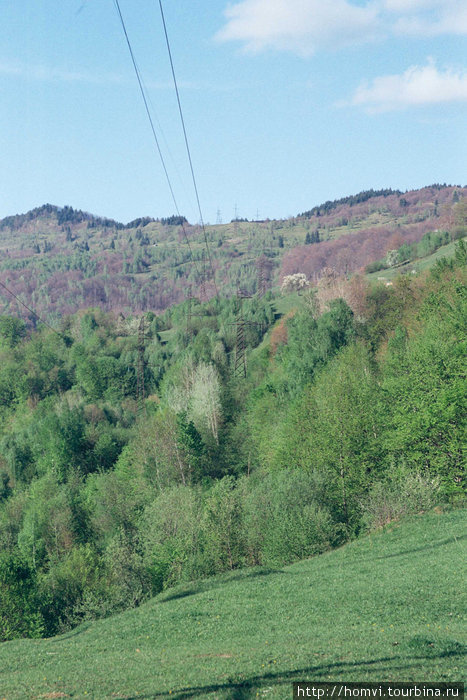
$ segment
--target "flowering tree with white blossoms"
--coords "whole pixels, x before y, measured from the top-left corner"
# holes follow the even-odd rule
[[[311,285],[307,278],[305,274],[301,273],[296,273],[294,274],[285,276],[282,281],[281,288],[281,293],[288,293],[292,292],[297,291],[297,292],[306,290]]]

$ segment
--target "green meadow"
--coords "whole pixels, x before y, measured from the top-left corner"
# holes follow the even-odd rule
[[[292,681],[459,681],[465,677],[465,554],[466,510],[434,511],[389,524],[384,529],[353,541],[340,548],[280,569],[257,568],[240,570],[167,590],[136,609],[96,622],[85,623],[62,636],[39,640],[17,640],[2,644],[0,655],[0,697],[8,700],[42,698],[148,699],[153,698],[292,698]]]
[[[456,242],[452,242],[438,248],[434,253],[408,262],[406,264],[380,271],[367,274],[368,279],[373,280],[381,279],[382,280],[393,280],[402,274],[409,274],[413,272],[420,273],[433,267],[443,257],[450,259],[455,255]],[[466,241],[465,236],[462,240]]]

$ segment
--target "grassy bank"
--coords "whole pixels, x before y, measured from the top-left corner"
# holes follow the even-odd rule
[[[465,510],[446,513],[435,512],[390,525],[386,530],[359,539],[338,550],[278,570],[256,569],[244,570],[167,591],[141,607],[99,622],[84,624],[66,635],[46,640],[23,640],[6,643],[0,649],[0,697],[9,700],[31,698],[205,698],[291,697],[291,684],[293,680],[392,681],[457,681],[465,676],[462,614],[465,610],[465,570],[461,567],[465,549]]]

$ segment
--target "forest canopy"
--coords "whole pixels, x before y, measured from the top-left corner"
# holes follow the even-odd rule
[[[242,313],[247,372],[235,374],[239,300],[215,298],[209,302],[187,301],[159,315],[144,313],[144,343],[141,347],[141,317],[126,317],[91,309],[63,318],[58,334],[40,323],[34,330],[16,317],[0,316],[0,639],[56,634],[81,622],[141,604],[148,597],[176,583],[250,565],[281,565],[322,552],[410,512],[419,512],[444,499],[457,504],[463,497],[465,429],[465,368],[467,299],[465,283],[466,246],[459,240],[454,260],[441,259],[429,274],[398,277],[389,285],[329,275],[319,283],[282,299],[269,293],[243,300]]]

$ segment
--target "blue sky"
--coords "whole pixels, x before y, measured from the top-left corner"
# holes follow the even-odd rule
[[[242,0],[165,0],[164,7],[205,222],[215,223],[219,212],[224,223],[236,215],[248,218],[285,218],[325,201],[372,188],[412,189],[436,182],[466,184],[467,68],[466,64],[467,0]],[[45,203],[68,205],[125,222],[140,216],[162,217],[174,213],[174,205],[155,146],[113,0],[1,0],[0,13],[0,217],[23,212]],[[157,0],[120,0],[179,208],[192,223],[199,219],[179,120]]]

